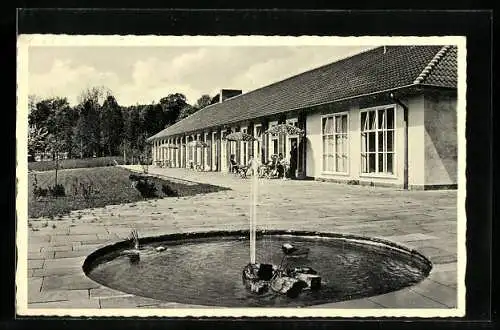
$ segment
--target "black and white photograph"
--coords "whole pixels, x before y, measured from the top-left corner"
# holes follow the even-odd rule
[[[69,316],[360,317],[375,316],[446,317],[465,316],[466,225],[465,194],[466,37],[455,36],[424,37],[216,36],[95,36],[26,34],[18,37],[17,168],[17,235],[16,310],[19,315]]]

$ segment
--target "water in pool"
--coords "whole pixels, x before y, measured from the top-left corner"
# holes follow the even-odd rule
[[[322,239],[302,237],[262,236],[256,242],[257,262],[279,264],[283,259],[282,244],[287,242],[309,247],[310,251],[308,258],[288,259],[287,263],[291,266],[309,266],[318,271],[322,278],[322,288],[318,291],[303,291],[298,298],[290,298],[270,291],[262,295],[258,295],[248,292],[242,282],[242,269],[249,261],[249,240],[235,237],[185,241],[156,243],[144,246],[139,263],[131,263],[129,258],[117,251],[96,260],[87,275],[94,280],[111,288],[141,296],[172,302],[201,305],[235,307],[282,307],[307,306],[371,296],[397,290],[417,283],[428,275],[430,266],[421,260],[397,251],[335,239]],[[165,246],[167,250],[160,252],[155,251],[154,247],[159,245]]]

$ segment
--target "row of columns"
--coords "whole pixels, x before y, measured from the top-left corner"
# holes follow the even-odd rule
[[[235,154],[237,161],[241,163],[247,162],[251,156],[256,156],[260,162],[267,162],[272,152],[271,136],[265,139],[263,133],[269,126],[269,122],[263,122],[244,127],[238,129],[252,135],[259,140],[251,142],[229,142],[223,139],[230,133],[238,131],[237,127],[225,128],[213,131],[190,134],[186,135],[155,140],[152,147],[153,159],[154,164],[158,164],[162,163],[166,166],[183,168],[187,168],[200,166],[203,170],[227,172],[229,168],[229,158],[231,154]],[[305,172],[305,139],[298,137],[299,149],[299,172]],[[305,129],[305,118],[298,117],[298,120],[286,121],[291,124],[295,124],[301,128]],[[195,147],[189,146],[189,142],[197,140],[207,143],[207,147]]]

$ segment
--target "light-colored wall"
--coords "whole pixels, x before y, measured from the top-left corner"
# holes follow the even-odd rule
[[[321,173],[322,159],[322,151],[321,128],[321,114],[317,113],[313,113],[306,117],[306,176],[311,177],[317,177]]]
[[[425,94],[425,128],[424,132],[425,164],[425,170],[424,181],[426,185],[448,185],[457,183],[457,154],[458,150],[457,143],[457,118],[456,95],[434,94],[435,95]]]
[[[395,149],[396,153],[394,161],[394,175],[361,174],[361,134],[360,130],[361,114],[361,110],[367,109],[371,107],[361,109],[357,106],[351,106],[345,109],[333,111],[331,113],[348,111],[349,132],[348,141],[349,147],[348,174],[338,174],[324,173],[322,170],[322,149],[321,118],[323,114],[329,114],[328,110],[323,111],[323,113],[314,113],[307,116],[306,134],[307,138],[306,162],[307,176],[322,179],[338,181],[347,181],[354,180],[358,181],[362,184],[368,184],[372,183],[377,184],[403,185],[404,179],[404,126],[403,109],[399,106],[395,106]]]
[[[409,99],[402,100],[408,107],[408,118],[409,122],[408,133],[408,182],[409,186],[422,186],[425,182],[425,149],[423,141],[424,141],[424,99],[423,94]]]

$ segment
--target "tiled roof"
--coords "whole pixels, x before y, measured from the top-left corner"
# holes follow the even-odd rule
[[[414,85],[417,77],[422,74],[436,56],[443,46],[387,46],[373,49],[300,74],[227,100],[222,103],[213,104],[197,112],[154,135],[150,139],[169,136],[217,126],[298,109],[308,108],[316,105],[407,86]],[[456,48],[451,47],[435,62],[430,71],[426,72],[421,83],[443,87],[456,87]]]
[[[427,77],[420,83],[427,85],[441,86],[453,88],[457,88],[457,47],[450,47],[446,52],[442,59],[440,59]]]

